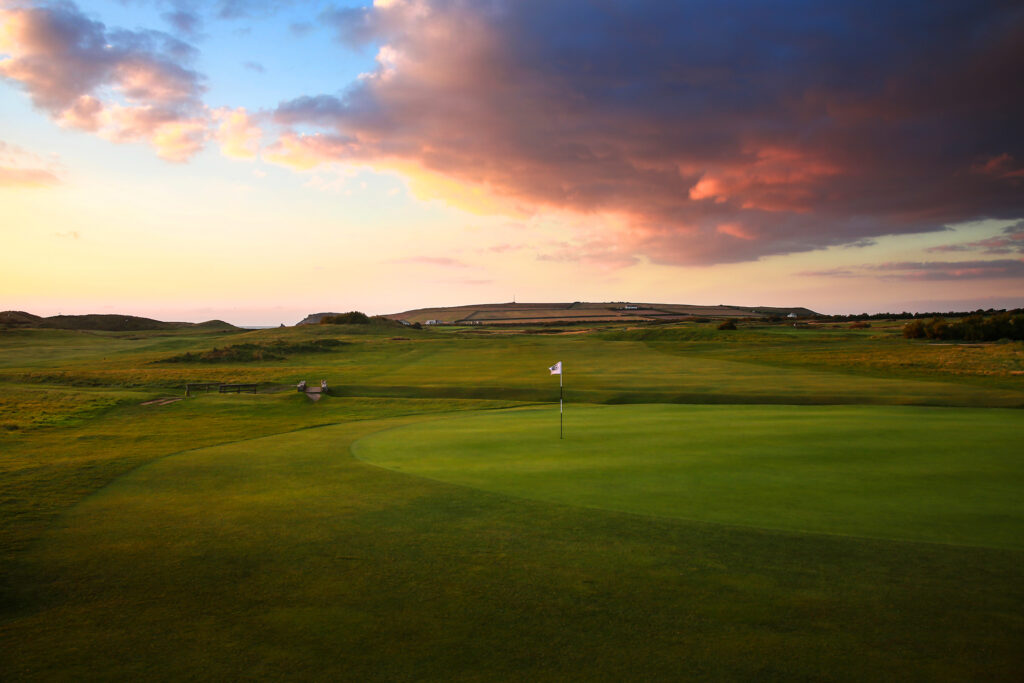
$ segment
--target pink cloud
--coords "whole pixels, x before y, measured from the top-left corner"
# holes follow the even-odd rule
[[[607,270],[617,270],[637,264],[639,260],[630,249],[606,240],[596,239],[571,242],[559,242],[549,245],[548,250],[538,253],[537,260],[542,261],[581,263],[601,268]]]
[[[1004,179],[1011,179],[1024,178],[1024,165],[1017,163],[1012,155],[1004,153],[999,155],[991,157],[983,162],[975,164],[971,167],[972,171],[979,174],[992,176]]]
[[[208,118],[200,99],[204,89],[199,74],[183,66],[195,50],[171,36],[154,31],[108,30],[102,23],[89,19],[69,2],[36,8],[15,6],[11,9],[0,9],[0,55],[0,76],[19,84],[29,95],[35,105],[62,125],[92,132],[117,142],[148,142],[162,158],[183,162],[202,148],[207,136]]]
[[[0,166],[0,187],[45,187],[59,184],[59,180],[52,172],[41,169],[11,168],[7,168]]]
[[[59,184],[59,166],[55,160],[46,158],[28,151],[18,146],[0,140],[0,188],[7,187],[34,188],[46,187]]]

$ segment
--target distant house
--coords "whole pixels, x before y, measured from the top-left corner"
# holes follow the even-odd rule
[[[439,325],[443,324],[443,321],[434,319],[430,319],[432,320],[428,320],[424,323],[427,325]]]
[[[628,304],[624,306],[624,310],[638,310],[639,307],[636,305],[628,305]]]
[[[787,318],[791,319],[795,319],[798,317],[794,312],[790,312],[787,316]]]

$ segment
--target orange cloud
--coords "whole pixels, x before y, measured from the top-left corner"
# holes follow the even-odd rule
[[[213,120],[219,123],[216,136],[221,148],[221,152],[227,157],[239,159],[254,159],[258,154],[262,137],[262,129],[254,123],[244,108],[240,107],[235,109],[221,108],[213,111]]]

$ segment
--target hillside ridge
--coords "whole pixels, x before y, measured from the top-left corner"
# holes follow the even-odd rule
[[[0,328],[34,328],[97,331],[127,331],[193,329],[218,330],[239,329],[223,320],[211,320],[199,323],[181,322],[168,322],[137,316],[118,314],[61,315],[46,317],[39,316],[22,311],[1,311],[0,316]]]
[[[819,314],[805,307],[785,307],[677,304],[618,301],[614,302],[566,302],[544,303],[522,302],[479,304],[445,307],[430,307],[389,314],[385,317],[410,323],[483,324],[500,324],[562,322],[596,322],[670,320],[684,320],[697,317],[722,318],[751,318],[772,315],[782,316],[811,317]]]

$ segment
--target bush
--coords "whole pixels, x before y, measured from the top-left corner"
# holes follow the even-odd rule
[[[872,327],[871,323],[864,321],[855,321],[849,325],[850,328],[855,329],[859,329],[870,328]]]
[[[926,337],[924,323],[920,320],[914,320],[904,325],[902,331],[903,337],[910,339],[918,339]]]
[[[722,330],[736,330],[737,326],[733,320],[726,320],[719,324],[717,329]]]
[[[370,324],[370,318],[364,313],[357,311],[350,312],[336,315],[326,316],[320,320],[320,324]]]
[[[1005,312],[986,317],[980,313],[972,314],[958,321],[948,322],[943,317],[936,317],[926,321],[914,320],[903,327],[903,336],[907,338],[925,338],[933,340],[995,341],[1002,339],[1024,341],[1024,314],[1013,314]]]

